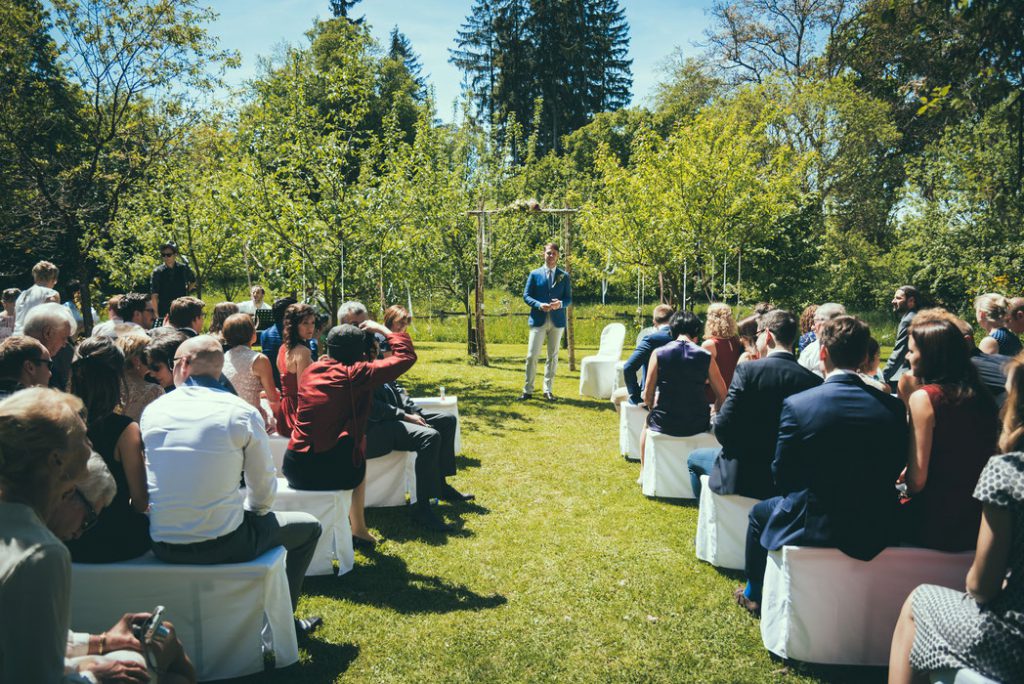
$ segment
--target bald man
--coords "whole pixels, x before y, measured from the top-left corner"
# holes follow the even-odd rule
[[[293,608],[297,606],[303,580],[322,530],[317,518],[302,512],[271,512],[278,485],[264,422],[257,409],[227,391],[218,381],[225,360],[219,340],[204,334],[183,342],[174,354],[172,372],[176,390],[149,404],[142,416],[140,425],[146,450],[151,509],[150,530],[155,555],[167,563],[212,564],[247,562],[280,545],[287,549],[286,568]],[[321,623],[319,617],[295,621],[299,634],[309,633]],[[239,472],[243,473],[247,490],[239,490]]]

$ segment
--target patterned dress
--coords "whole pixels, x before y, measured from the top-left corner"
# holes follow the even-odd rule
[[[250,348],[239,344],[227,351],[224,356],[223,374],[229,379],[236,390],[238,396],[243,399],[255,408],[260,409],[260,393],[262,389],[262,384],[259,377],[253,372],[252,366],[259,354]]]
[[[916,632],[910,660],[914,669],[924,671],[950,668],[954,669],[969,668],[993,678],[1007,682],[1024,682],[1024,453],[1016,452],[992,457],[982,473],[973,495],[983,503],[1008,508],[1012,513],[1012,532],[1006,585],[1000,594],[986,605],[980,606],[967,594],[947,588],[930,585],[919,586],[911,595]]]

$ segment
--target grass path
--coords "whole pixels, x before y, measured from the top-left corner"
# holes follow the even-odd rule
[[[618,456],[616,418],[608,403],[577,396],[578,373],[569,373],[564,354],[556,387],[559,403],[513,402],[521,388],[524,345],[491,345],[492,367],[478,368],[465,364],[462,344],[420,343],[420,361],[405,381],[414,394],[435,394],[438,384],[459,397],[464,449],[455,486],[478,495],[475,505],[440,505],[440,512],[461,530],[446,538],[420,534],[401,509],[375,509],[366,513],[371,526],[386,540],[371,554],[357,553],[356,569],[344,577],[308,579],[299,614],[322,614],[326,623],[295,667],[246,679],[252,682],[504,682],[508,681],[643,682],[745,682],[880,681],[879,670],[801,668],[772,659],[762,647],[757,623],[731,602],[731,590],[740,581],[736,573],[723,573],[694,559],[693,542],[697,516],[696,505],[646,500],[635,483],[639,468]]]

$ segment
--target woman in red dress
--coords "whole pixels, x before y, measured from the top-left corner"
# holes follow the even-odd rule
[[[315,333],[316,312],[310,305],[298,303],[287,307],[284,318],[284,343],[279,349],[276,361],[281,379],[281,401],[275,416],[278,434],[290,438],[294,424],[297,407],[298,383],[301,374],[312,362],[311,352],[306,344]]]

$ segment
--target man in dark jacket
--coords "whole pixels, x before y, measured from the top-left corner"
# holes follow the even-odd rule
[[[847,315],[830,320],[822,330],[820,355],[827,377],[823,384],[785,399],[780,417],[777,450],[771,469],[781,495],[765,500],[751,508],[746,543],[747,586],[734,593],[735,600],[753,613],[759,612],[767,554],[786,545],[834,547],[855,558],[869,561],[895,539],[897,500],[894,482],[906,463],[908,432],[905,408],[900,400],[866,385],[856,371],[865,359],[870,331],[865,323]]]
[[[673,339],[669,331],[668,323],[674,312],[670,305],[660,304],[654,308],[652,313],[653,331],[645,335],[641,338],[633,352],[624,364],[623,371],[626,387],[617,389],[610,399],[618,412],[621,403],[627,399],[631,405],[642,405],[641,395],[647,372],[647,365],[651,355],[658,348],[665,345]],[[636,379],[639,370],[641,380]]]
[[[909,364],[906,360],[909,342],[909,327],[920,306],[920,297],[916,287],[905,285],[897,289],[891,304],[895,313],[901,316],[897,331],[893,349],[882,372],[883,378],[895,392],[900,376],[909,369]]]
[[[782,403],[788,397],[821,384],[821,378],[798,363],[793,350],[800,329],[795,315],[782,310],[773,310],[762,316],[756,341],[761,359],[737,365],[727,397],[716,419],[713,432],[723,448],[699,449],[690,454],[688,465],[695,496],[700,494],[700,475],[708,474],[710,488],[718,494],[737,494],[763,500],[777,494],[771,472],[771,463],[774,456]]]

